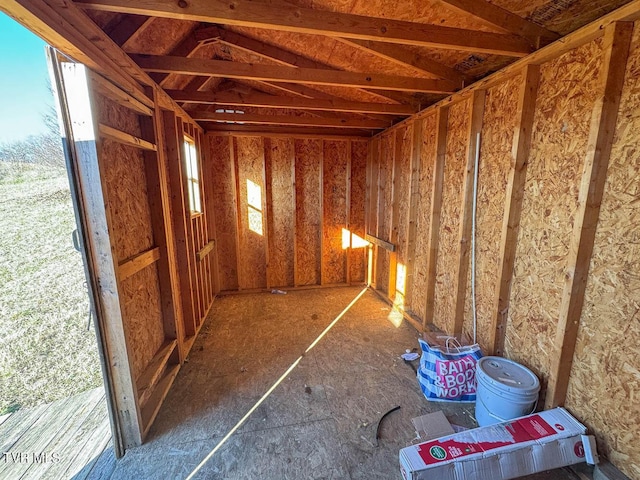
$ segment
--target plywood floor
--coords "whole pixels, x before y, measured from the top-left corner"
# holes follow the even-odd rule
[[[116,465],[111,479],[212,479],[399,479],[398,450],[412,442],[415,435],[410,421],[412,417],[442,408],[425,400],[418,388],[413,371],[398,358],[408,348],[417,347],[417,333],[407,324],[393,325],[397,318],[370,290],[310,349],[316,339],[362,290],[352,287],[290,292],[286,295],[252,294],[229,296],[216,300],[212,313],[194,346],[189,359],[180,372],[145,445],[129,451]],[[473,421],[464,409],[448,408],[445,412],[453,422],[470,425]],[[398,405],[402,408],[385,419],[380,442],[376,445],[376,424],[383,413]],[[541,480],[579,478],[566,470],[529,477]],[[259,405],[254,407],[288,369],[288,374]]]

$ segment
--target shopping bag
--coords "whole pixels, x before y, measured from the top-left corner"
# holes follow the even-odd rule
[[[453,337],[444,337],[443,341],[428,342],[419,338],[419,343],[422,350],[419,367],[417,371],[417,378],[422,392],[429,401],[454,402],[476,402],[476,381],[475,374],[477,361],[483,356],[479,344],[467,345],[462,345]]]

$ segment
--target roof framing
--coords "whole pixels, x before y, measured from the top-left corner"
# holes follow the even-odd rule
[[[337,12],[296,7],[285,4],[274,5],[246,0],[235,0],[231,3],[218,0],[195,0],[175,2],[171,0],[156,0],[152,2],[132,2],[128,0],[79,0],[75,3],[89,9],[178,19],[268,29],[273,29],[301,33],[403,44],[520,57],[531,53],[534,49],[531,41],[516,35],[477,31],[397,20],[377,18]]]
[[[316,110],[356,113],[366,113],[407,116],[417,112],[414,107],[407,105],[360,102],[336,99],[315,99],[278,96],[256,93],[245,94],[237,92],[224,92],[220,93],[206,92],[189,92],[177,90],[168,90],[167,92],[175,101],[182,102],[229,106],[244,106],[270,108]]]
[[[191,75],[199,75],[237,79],[247,79],[263,81],[290,82],[314,85],[344,86],[348,87],[395,90],[411,92],[442,93],[451,93],[455,90],[449,82],[441,80],[396,76],[373,73],[364,73],[319,69],[299,68],[256,64],[252,64],[215,60],[208,60],[168,56],[155,56],[131,55],[132,59],[144,70],[149,72],[172,73]]]

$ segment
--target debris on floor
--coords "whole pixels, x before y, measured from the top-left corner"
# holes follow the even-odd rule
[[[413,418],[412,422],[416,430],[417,437],[424,442],[430,440],[454,434],[455,432],[450,423],[442,411],[439,411]]]
[[[586,435],[586,428],[564,409],[560,407],[498,424],[481,427],[413,445],[400,450],[400,467],[404,480],[418,480],[432,478],[443,480],[462,480],[472,478],[476,480],[504,480],[588,461],[597,461],[597,454],[592,450],[594,443]]]

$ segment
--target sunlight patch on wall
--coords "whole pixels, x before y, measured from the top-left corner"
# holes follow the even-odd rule
[[[248,179],[247,180],[247,192],[248,214],[248,226],[251,231],[260,235],[263,235],[263,223],[262,200],[262,190],[261,186]]]

